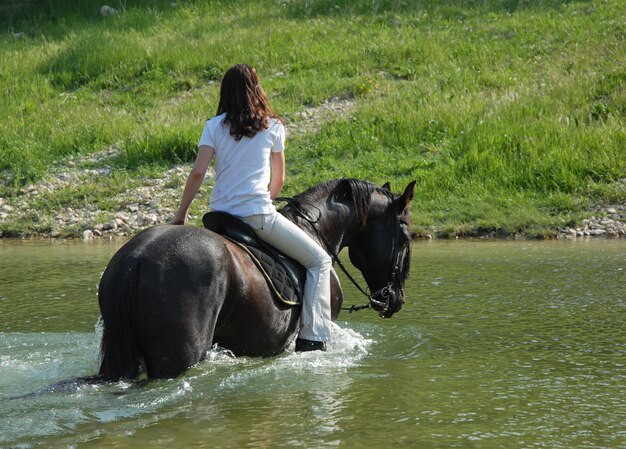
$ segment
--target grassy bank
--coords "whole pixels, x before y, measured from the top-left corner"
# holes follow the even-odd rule
[[[293,137],[288,145],[288,181],[285,194],[294,194],[315,183],[340,176],[358,177],[380,183],[390,180],[397,191],[413,178],[418,181],[413,210],[417,232],[435,226],[443,236],[490,232],[538,234],[580,221],[592,204],[624,203],[626,194],[618,181],[626,176],[626,8],[617,0],[597,2],[573,1],[367,1],[285,0],[268,2],[134,1],[110,3],[119,12],[110,16],[100,15],[101,2],[48,0],[0,7],[0,195],[8,205],[24,201],[23,188],[45,177],[52,166],[71,156],[95,153],[114,146],[123,150],[120,157],[107,161],[120,176],[89,188],[89,195],[78,200],[67,190],[33,202],[33,219],[5,219],[0,226],[5,235],[41,230],[41,204],[98,203],[105,209],[118,207],[105,201],[125,182],[192,159],[204,119],[214,114],[220,76],[233,63],[246,62],[256,66],[277,111],[293,122],[301,111],[333,97],[357,97],[357,108],[347,117],[329,120],[318,131]],[[44,214],[54,214],[54,207],[45,207]]]

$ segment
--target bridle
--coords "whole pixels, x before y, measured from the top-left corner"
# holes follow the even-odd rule
[[[330,244],[327,239],[319,230],[316,225],[320,222],[322,215],[321,210],[315,205],[307,201],[290,197],[277,197],[275,201],[283,201],[288,203],[294,209],[297,214],[310,224],[320,240],[323,241],[330,256],[356,288],[368,299],[368,303],[361,306],[357,306],[353,305],[346,308],[342,308],[350,313],[372,307],[379,310],[383,313],[388,311],[390,306],[390,302],[393,292],[393,285],[397,278],[401,280],[400,269],[399,265],[401,254],[396,252],[396,243],[398,239],[398,228],[396,227],[396,234],[393,241],[392,254],[391,279],[385,286],[373,293],[368,293],[347,270]],[[314,219],[310,217],[299,207],[298,202],[305,203],[318,211],[318,217]],[[400,283],[402,290],[402,283]]]

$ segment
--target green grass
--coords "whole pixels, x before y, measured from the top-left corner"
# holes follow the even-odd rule
[[[48,0],[0,8],[0,61],[0,173],[5,185],[0,194],[10,200],[18,196],[19,188],[44,176],[51,166],[70,155],[94,153],[115,144],[125,155],[116,163],[131,177],[145,167],[193,160],[203,121],[215,112],[220,75],[233,63],[246,62],[256,66],[276,110],[287,117],[334,96],[357,96],[357,108],[349,118],[327,121],[319,132],[293,138],[288,145],[288,180],[284,192],[291,195],[328,178],[352,176],[380,183],[389,180],[397,191],[413,178],[418,181],[413,208],[416,230],[438,227],[443,235],[469,235],[482,232],[538,234],[577,221],[592,204],[626,201],[625,193],[614,184],[626,175],[626,8],[617,0],[597,2],[573,1],[340,1],[312,0],[212,2],[190,1],[141,1],[112,3],[121,13],[110,17],[99,16],[101,2]],[[50,204],[81,202],[79,188],[74,199],[71,192],[59,192]],[[103,185],[92,196],[110,197],[112,186]],[[25,33],[21,40],[12,34]]]

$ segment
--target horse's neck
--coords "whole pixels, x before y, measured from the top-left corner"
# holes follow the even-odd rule
[[[320,227],[330,247],[326,249],[339,253],[347,244],[357,225],[353,221],[352,217],[348,217],[338,218],[329,218],[323,219]]]
[[[321,219],[314,227],[318,230],[312,232],[306,231],[330,253],[337,254],[347,245],[351,238],[359,230],[361,226],[357,221],[355,216],[350,209],[329,210],[323,207]]]
[[[311,237],[329,252],[339,253],[341,249],[348,245],[352,237],[361,229],[362,225],[359,221],[358,215],[355,211],[353,206],[344,202],[328,201],[328,196],[332,194],[337,182],[330,182],[313,188],[299,197],[295,204],[290,204],[284,211],[287,217],[298,225]],[[309,219],[302,218],[301,213],[302,211]]]

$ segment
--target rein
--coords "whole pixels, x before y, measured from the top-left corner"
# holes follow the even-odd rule
[[[309,202],[301,200],[297,200],[291,197],[277,197],[275,201],[283,201],[291,205],[294,209],[304,220],[308,222],[315,231],[317,235],[324,243],[330,256],[356,288],[367,298],[369,302],[361,306],[357,306],[353,305],[348,308],[342,307],[341,309],[350,313],[369,308],[373,304],[381,308],[385,311],[389,308],[389,299],[392,293],[393,281],[397,275],[398,267],[396,266],[392,275],[394,279],[385,286],[372,294],[368,294],[366,290],[360,286],[356,280],[347,270],[339,258],[337,253],[333,250],[330,244],[326,238],[318,229],[316,225],[320,222],[322,214],[321,210],[316,206]],[[317,219],[313,219],[306,215],[302,209],[295,203],[299,201],[306,203],[317,210],[319,214]],[[374,298],[377,297],[382,298],[382,301]]]

